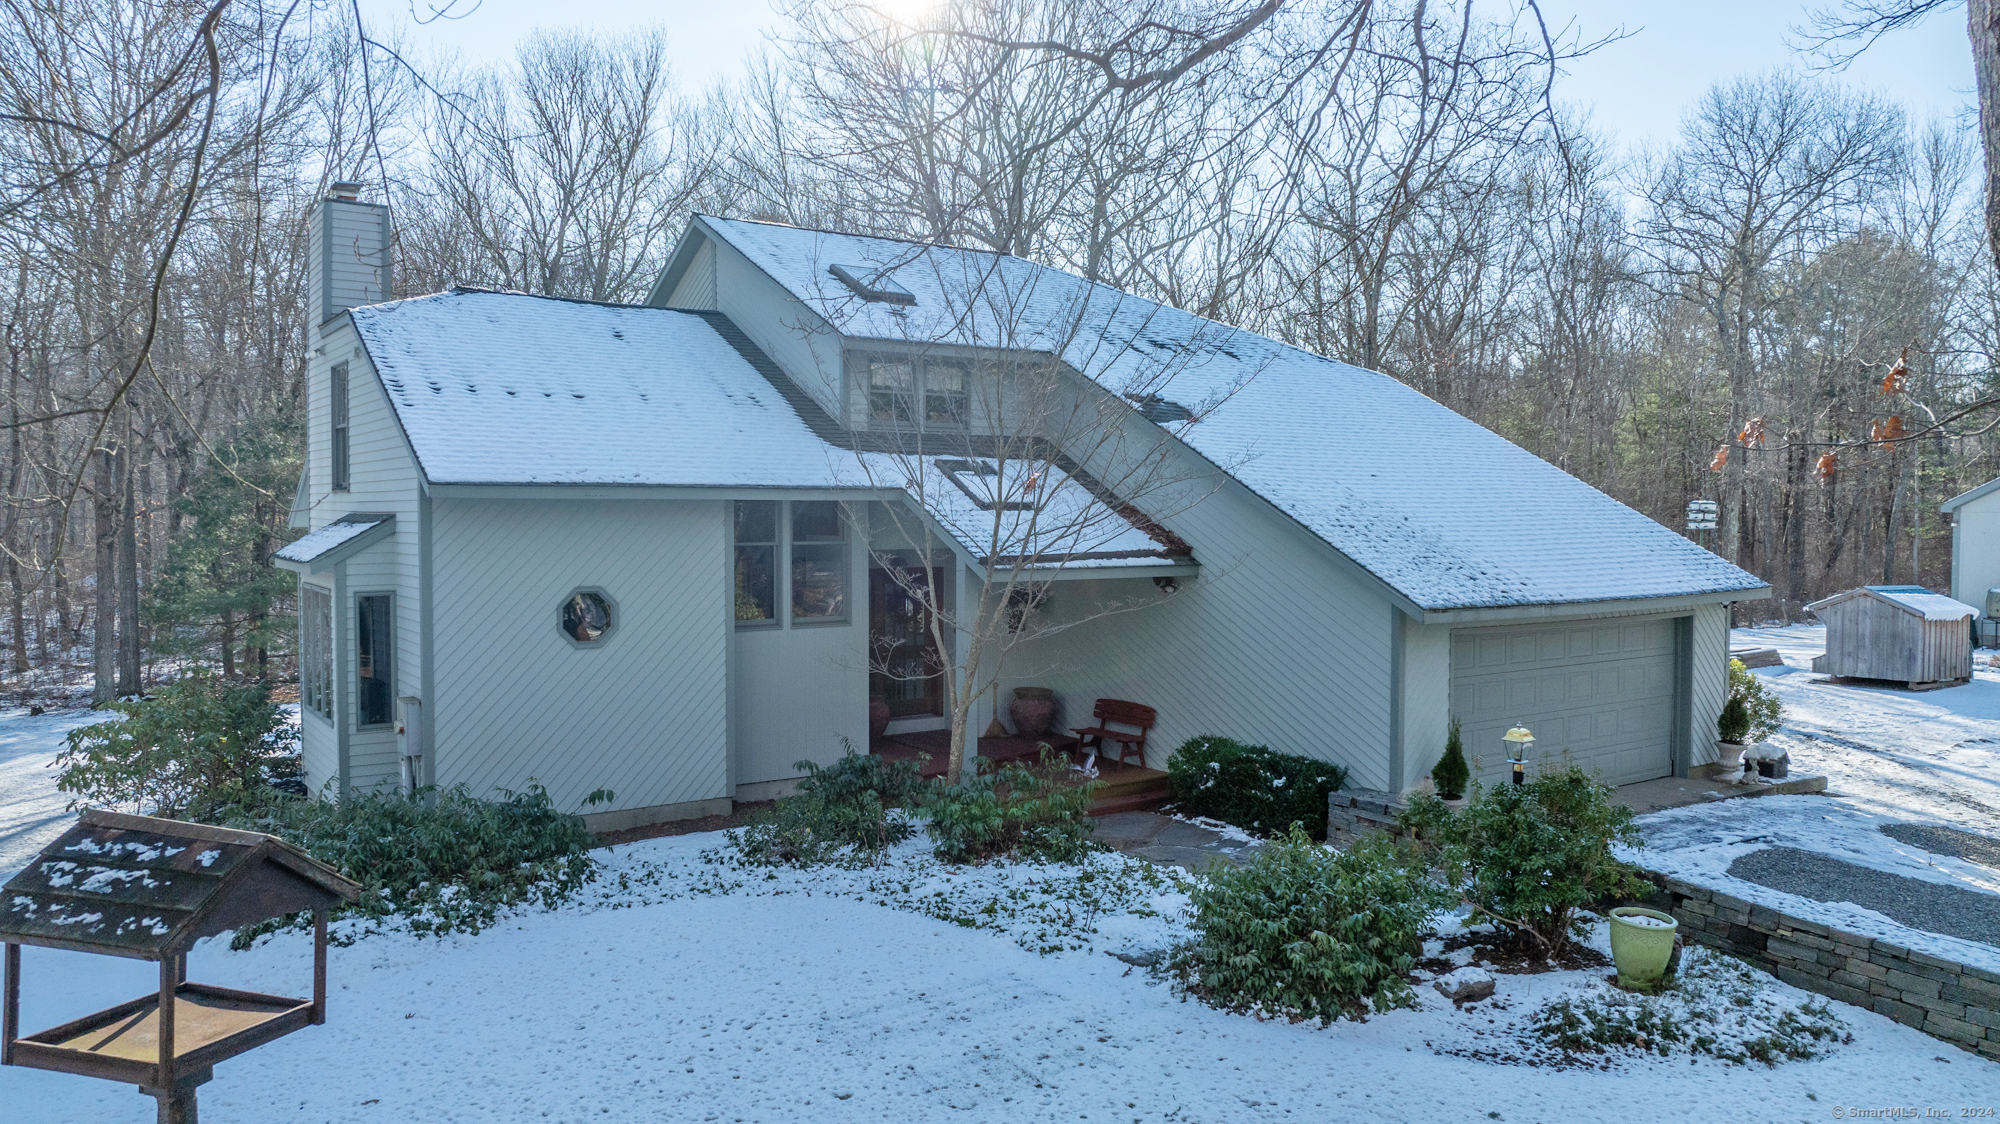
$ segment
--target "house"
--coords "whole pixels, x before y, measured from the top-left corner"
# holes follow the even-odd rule
[[[2000,627],[1988,610],[1988,592],[2000,588],[2000,478],[1996,478],[1943,502],[1939,507],[1953,525],[1951,573],[1949,591],[1952,598],[1982,611],[1983,615],[1978,622],[1981,644],[1990,647],[2000,646]]]
[[[1901,681],[1913,689],[1966,682],[1972,675],[1971,619],[1978,614],[1973,607],[1920,586],[1882,586],[1850,589],[1807,605],[1826,626],[1826,651],[1813,659],[1811,670],[1839,677]]]
[[[1567,757],[1618,783],[1685,773],[1709,762],[1726,680],[1728,603],[1767,595],[1762,581],[1394,380],[1005,255],[709,217],[693,218],[643,307],[464,289],[383,303],[386,214],[344,186],[323,204],[314,251],[308,457],[293,518],[310,532],[277,555],[300,579],[304,769],[314,789],[338,793],[391,784],[465,784],[477,793],[541,782],[566,809],[601,787],[617,798],[590,820],[598,828],[704,814],[785,790],[805,760],[868,744],[870,689],[893,702],[891,733],[946,725],[934,681],[894,670],[926,667],[907,602],[913,579],[976,608],[982,573],[1018,563],[1032,573],[1037,632],[1010,654],[969,725],[983,729],[1018,684],[1053,686],[1078,726],[1096,697],[1132,698],[1158,708],[1149,765],[1190,736],[1215,732],[1345,764],[1356,786],[1401,791],[1426,776],[1456,715],[1481,778],[1504,775],[1503,729],[1529,724],[1545,757]],[[1019,437],[1047,448],[1046,469],[1011,477],[981,451]],[[1062,510],[1061,541],[1026,515],[996,530],[995,512]]]

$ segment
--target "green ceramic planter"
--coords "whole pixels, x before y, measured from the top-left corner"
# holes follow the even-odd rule
[[[1610,917],[1610,940],[1620,988],[1654,993],[1659,989],[1672,955],[1678,923],[1670,914],[1642,907],[1620,907],[1612,910]]]

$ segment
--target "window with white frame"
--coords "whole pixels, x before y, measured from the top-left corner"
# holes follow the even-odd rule
[[[847,616],[847,552],[842,515],[838,501],[795,501],[790,504],[791,615],[794,622],[844,620]]]
[[[330,591],[313,585],[301,585],[299,599],[299,660],[301,701],[304,707],[330,721],[334,715],[333,686],[333,643],[332,596]]]
[[[387,593],[356,596],[356,727],[384,726],[392,723],[395,698],[393,668],[393,598]]]

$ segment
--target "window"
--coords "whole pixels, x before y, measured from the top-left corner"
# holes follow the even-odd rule
[[[579,589],[571,594],[561,605],[560,626],[562,633],[578,646],[596,646],[611,630],[614,623],[614,607],[608,596],[596,589]]]
[[[794,621],[841,620],[847,616],[846,591],[846,547],[840,506],[837,501],[795,501],[791,505],[791,614]]]
[[[966,362],[951,360],[923,360],[880,354],[860,357],[857,368],[867,394],[868,424],[875,428],[937,429],[962,428],[967,424],[971,369]]]
[[[740,622],[777,622],[776,586],[779,502],[773,501],[736,501],[734,508],[735,619]]]
[[[869,411],[871,425],[885,427],[909,426],[914,415],[915,367],[913,362],[882,359],[868,361]]]
[[[305,708],[331,721],[334,715],[333,681],[332,594],[327,589],[302,584],[299,597],[299,659],[301,700]]]
[[[331,489],[337,491],[348,491],[350,486],[349,459],[349,414],[348,367],[345,363],[335,365],[331,372]]]
[[[963,363],[931,362],[925,365],[923,383],[926,427],[963,427],[966,421],[967,391],[969,372]]]
[[[394,689],[392,647],[392,596],[387,594],[357,596],[356,663],[356,725],[360,727],[387,725],[393,721]]]

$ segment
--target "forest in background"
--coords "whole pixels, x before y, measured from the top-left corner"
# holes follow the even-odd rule
[[[0,315],[6,373],[0,686],[10,693],[94,681],[99,698],[139,691],[163,662],[198,660],[233,676],[283,675],[289,663],[292,575],[271,568],[303,458],[306,216],[331,179],[356,179],[394,208],[399,296],[464,284],[608,301],[639,301],[693,212],[1004,250],[1391,375],[1678,530],[1690,499],[1721,501],[1714,548],[1773,584],[1749,617],[1797,619],[1805,602],[1868,581],[1945,586],[1951,545],[1938,502],[1998,474],[2000,287],[1984,237],[1978,137],[1960,121],[1911,121],[1897,105],[1802,68],[1735,77],[1691,105],[1672,144],[1632,153],[1564,99],[1561,61],[1593,46],[1501,4],[979,1],[940,7],[913,29],[862,5],[796,4],[775,41],[734,83],[687,91],[669,73],[666,29],[612,38],[553,31],[529,38],[509,66],[480,70],[402,52],[393,27],[360,28],[347,5],[37,0],[10,7],[0,53]]]

